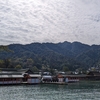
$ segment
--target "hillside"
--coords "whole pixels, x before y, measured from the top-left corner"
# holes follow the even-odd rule
[[[8,47],[11,51],[9,52],[5,51],[1,51],[0,54],[0,58],[1,60],[10,59],[10,65],[5,67],[14,67],[18,65],[21,65],[21,67],[26,68],[33,68],[31,67],[36,66],[38,69],[45,68],[49,69],[50,68],[62,70],[65,66],[66,67],[70,70],[74,70],[78,68],[86,69],[93,66],[99,66],[100,60],[100,45],[92,45],[92,46],[80,43],[81,42],[75,42],[71,43],[66,41],[62,43],[55,43],[57,44],[51,43],[35,43],[24,45],[18,44],[14,44],[8,45]],[[4,65],[3,66],[4,68]]]

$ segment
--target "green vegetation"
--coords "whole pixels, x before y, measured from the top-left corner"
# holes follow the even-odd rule
[[[18,69],[23,68],[30,68],[35,71],[43,70],[47,71],[51,71],[53,73],[55,69],[61,71],[61,70],[66,72],[68,71],[72,71],[77,69],[82,70],[88,69],[89,67],[96,66],[100,66],[100,46],[98,45],[93,45],[91,46],[87,45],[77,42],[69,43],[71,42],[66,42],[62,43],[59,43],[55,44],[51,43],[34,43],[26,45],[14,44],[7,46],[1,46],[0,49],[0,68],[14,68]],[[12,51],[14,52],[11,52]]]
[[[9,46],[0,46],[0,52],[4,51],[9,52],[14,52],[7,47]]]
[[[21,65],[17,65],[16,64],[15,69],[22,69]]]

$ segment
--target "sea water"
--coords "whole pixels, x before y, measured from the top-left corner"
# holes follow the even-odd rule
[[[0,100],[100,100],[100,82],[81,82],[77,83],[70,83],[67,85],[61,85],[49,84],[33,85],[28,85],[12,86],[0,86]]]

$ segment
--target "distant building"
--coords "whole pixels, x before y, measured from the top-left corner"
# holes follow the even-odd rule
[[[16,70],[11,70],[13,69],[9,70],[11,69],[6,70],[8,69],[1,69],[3,70],[0,69],[1,70],[0,73],[0,85],[6,85],[10,84],[8,85],[15,84],[21,84],[23,80],[23,76],[22,73],[17,72]]]
[[[0,69],[1,70],[0,73],[0,85],[5,85],[16,84],[20,84],[24,83],[29,84],[37,84],[41,82],[41,75],[37,74],[35,74],[29,69],[23,69],[19,70],[13,69],[9,70],[11,69]]]
[[[41,75],[37,74],[30,74],[27,81],[28,84],[37,84],[41,82]]]
[[[89,75],[89,79],[94,80],[100,80],[100,72],[98,71],[91,71],[86,75]]]
[[[51,82],[52,80],[52,76],[50,75],[43,75],[41,81],[44,82]]]

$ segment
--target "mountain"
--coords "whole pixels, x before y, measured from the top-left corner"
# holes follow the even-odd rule
[[[80,43],[81,42],[75,42],[71,43],[66,41],[62,43],[35,43],[24,45],[18,44],[14,44],[8,45],[8,47],[10,50],[10,52],[5,51],[1,51],[0,54],[0,59],[11,59],[13,63],[16,62],[16,64],[20,64],[24,67],[29,67],[31,64],[31,68],[33,66],[38,66],[40,69],[43,65],[47,67],[49,67],[48,66],[53,68],[62,69],[62,67],[67,66],[70,70],[78,68],[88,68],[94,66],[99,66],[100,64],[100,45],[92,45],[92,46]],[[31,62],[35,62],[34,63],[30,63]],[[30,62],[29,63],[25,63],[28,62]]]

